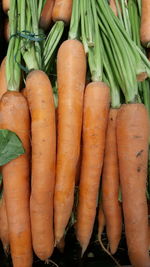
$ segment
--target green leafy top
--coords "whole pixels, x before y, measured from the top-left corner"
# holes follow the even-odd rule
[[[5,129],[0,129],[0,166],[2,166],[7,163],[25,153],[25,151],[23,147],[22,143],[18,136],[13,132],[9,130]]]

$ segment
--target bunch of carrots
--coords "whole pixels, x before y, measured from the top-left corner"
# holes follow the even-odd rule
[[[8,45],[6,57],[2,61],[0,69],[0,169],[1,176],[0,227],[0,238],[3,244],[4,251],[11,254],[14,267],[30,267],[33,263],[33,251],[39,259],[46,262],[50,261],[55,247],[64,249],[66,233],[70,227],[74,227],[77,239],[81,247],[81,258],[86,251],[92,235],[95,220],[98,220],[97,238],[104,251],[111,256],[116,253],[121,239],[123,226],[125,231],[129,258],[133,267],[150,267],[150,224],[149,220],[150,192],[150,60],[149,56],[150,40],[150,7],[149,0],[41,0],[11,0],[7,1],[2,0],[3,11],[8,15],[6,24]],[[108,243],[107,249],[103,243],[102,234],[106,228]]]

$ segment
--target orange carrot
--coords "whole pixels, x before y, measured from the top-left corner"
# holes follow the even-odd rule
[[[46,2],[43,8],[40,19],[40,27],[45,30],[47,30],[49,27],[51,23],[52,16],[52,12],[55,0],[46,0]]]
[[[0,69],[0,100],[2,96],[7,90],[7,86],[6,75],[6,58],[5,56],[1,64]]]
[[[102,196],[103,210],[105,215],[106,225],[106,230],[110,248],[111,253],[113,254],[117,251],[118,245],[120,241],[122,232],[122,213],[121,206],[118,200],[119,192],[119,167],[117,151],[116,128],[116,121],[118,109],[115,109],[111,108],[109,114],[108,125],[106,137],[106,142],[104,159],[102,179]]]
[[[0,209],[0,238],[2,242],[4,251],[7,256],[9,252],[9,238],[8,221],[6,211],[5,199],[4,198],[4,192],[1,200]]]
[[[54,200],[54,218],[55,238],[55,242],[58,243],[64,235],[65,229],[69,220],[71,213],[73,205],[74,199],[75,177],[76,173],[76,169],[80,151],[80,141],[82,124],[83,102],[83,97],[85,85],[86,67],[86,57],[82,43],[76,40],[67,40],[62,43],[58,51],[57,62],[58,91],[58,127],[57,150],[56,179],[55,191]]]
[[[29,73],[26,80],[26,88],[27,98],[31,115],[32,151],[32,171],[30,208],[31,218],[31,224],[33,244],[33,248],[37,256],[42,260],[47,260],[51,255],[53,251],[54,247],[53,220],[53,195],[54,189],[55,169],[56,147],[56,135],[55,112],[54,100],[50,81],[48,77],[44,72],[39,70],[36,70]]]
[[[81,172],[79,188],[79,199],[77,211],[76,236],[82,248],[82,256],[85,251],[89,243],[93,229],[96,213],[97,202],[99,186],[100,182],[100,177],[102,169],[104,152],[106,131],[107,125],[109,108],[110,100],[109,89],[107,85],[102,82],[92,82],[87,85],[85,92],[84,101],[83,130],[82,138],[83,142],[83,147],[81,168]]]
[[[24,154],[6,164],[2,167],[2,171],[4,187],[6,205],[6,209],[8,221],[9,237],[10,243],[11,257],[12,255],[13,266],[17,267],[24,266],[32,266],[32,243],[31,238],[30,215],[29,208],[30,186],[30,181],[29,177],[30,173],[29,165],[30,159],[30,126],[29,111],[28,106],[26,100],[21,93],[13,91],[8,91],[2,96],[0,104],[0,113],[2,125],[2,129],[8,129],[14,132],[18,135],[22,142],[25,150]]]
[[[72,0],[55,0],[55,2],[52,13],[52,17],[53,21],[57,21],[60,20],[64,21],[64,23],[68,24],[70,22],[72,11]]]
[[[141,1],[142,5],[141,17],[140,34],[140,38],[143,45],[147,45],[150,41],[150,4],[149,0],[143,0]]]
[[[7,13],[10,7],[10,0],[2,0],[2,7],[4,12]]]
[[[150,267],[150,260],[148,250],[148,212],[146,196],[147,165],[148,157],[148,150],[149,122],[148,113],[145,106],[139,102],[134,104],[124,104],[119,110],[117,116],[117,141],[118,151],[119,165],[121,188],[122,193],[123,209],[125,228],[129,257],[132,265],[138,267]]]

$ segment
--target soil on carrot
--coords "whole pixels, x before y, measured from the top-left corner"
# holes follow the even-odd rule
[[[101,266],[106,267],[115,267],[116,263],[110,258],[110,256],[105,253],[101,247],[96,239],[96,233],[92,235],[91,241],[87,250],[83,258],[81,260],[80,254],[81,256],[81,250],[80,246],[75,237],[75,233],[72,227],[68,232],[65,239],[65,248],[63,253],[61,253],[56,247],[51,258],[47,264],[46,263],[41,261],[34,255],[34,260],[33,267],[44,266],[57,267],[97,267]],[[130,265],[130,262],[128,257],[127,250],[126,242],[124,233],[123,232],[122,237],[122,238],[120,242],[119,247],[117,251],[113,256],[118,262],[121,266],[126,265]],[[11,256],[6,256],[3,250],[1,242],[0,244],[0,266],[7,267],[12,267]],[[107,238],[105,230],[103,234],[102,235],[102,239],[103,243],[107,248]]]

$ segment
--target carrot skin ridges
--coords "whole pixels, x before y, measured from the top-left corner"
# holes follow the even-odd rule
[[[71,214],[74,199],[75,177],[76,173],[76,169],[79,157],[80,149],[80,142],[82,125],[83,103],[83,97],[85,85],[86,67],[86,57],[82,43],[76,40],[68,40],[63,42],[58,51],[57,62],[58,91],[58,126],[57,149],[56,179],[54,201],[54,217],[55,239],[55,243],[59,242],[63,235]]]
[[[6,58],[5,56],[1,64],[0,69],[0,100],[2,96],[7,90],[7,86],[6,73]]]
[[[7,256],[9,252],[9,238],[8,221],[6,211],[6,207],[5,203],[4,192],[3,194],[0,205],[0,238],[2,242],[4,251]]]
[[[115,109],[111,108],[109,112],[108,126],[107,130],[105,151],[103,168],[102,181],[102,200],[106,223],[106,230],[110,248],[111,253],[113,254],[117,251],[118,245],[120,241],[122,232],[122,211],[121,206],[118,200],[119,192],[119,166],[117,150],[116,127],[116,121],[118,109]]]
[[[62,21],[66,24],[68,24],[70,22],[72,11],[72,0],[55,0],[55,2],[52,13],[52,18],[54,22],[57,21],[61,20]]]
[[[76,235],[79,242],[82,248],[82,256],[85,251],[89,243],[92,234],[94,222],[95,220],[97,203],[101,172],[102,170],[104,152],[105,144],[105,140],[108,118],[109,109],[110,101],[110,92],[109,88],[105,83],[101,82],[92,82],[87,85],[85,92],[84,99],[83,129],[82,132],[82,139],[83,143],[82,150],[81,175],[80,177],[79,192],[77,212]]]
[[[52,17],[52,12],[54,4],[55,1],[53,0],[47,0],[45,4],[41,13],[40,21],[39,23],[41,28],[45,30],[47,30],[49,27],[51,23]]]
[[[4,12],[7,13],[10,7],[10,0],[2,0],[2,7]]]
[[[132,265],[138,267],[150,267],[150,260],[148,250],[148,212],[146,194],[147,166],[148,156],[148,152],[149,120],[147,111],[145,106],[140,103],[135,104],[123,104],[118,112],[117,119],[117,142],[118,150],[119,166],[121,189],[122,194],[123,210],[126,237],[128,249],[129,257]]]
[[[35,70],[30,73],[27,77],[26,82],[26,89],[27,99],[30,111],[31,116],[32,152],[32,168],[31,172],[32,176],[31,185],[30,213],[31,213],[31,223],[33,246],[34,251],[37,256],[42,260],[47,260],[51,255],[53,251],[54,247],[53,218],[53,196],[54,192],[55,172],[56,146],[56,135],[55,112],[54,100],[50,81],[48,77],[44,72],[39,70]]]
[[[141,2],[142,6],[141,17],[140,34],[140,38],[143,45],[147,45],[148,42],[150,42],[150,4],[149,0],[142,0]]]
[[[30,158],[30,122],[29,111],[28,106],[26,100],[21,93],[17,92],[12,92],[8,91],[2,96],[0,104],[0,113],[2,124],[2,129],[8,129],[16,133],[22,141],[25,152],[24,154],[4,165],[3,165],[2,169],[5,197],[6,209],[7,213],[9,234],[11,257],[12,255],[13,266],[17,267],[21,266],[25,267],[28,266],[32,266],[32,243],[31,238],[30,215],[29,208],[30,186],[30,170],[29,166]]]

